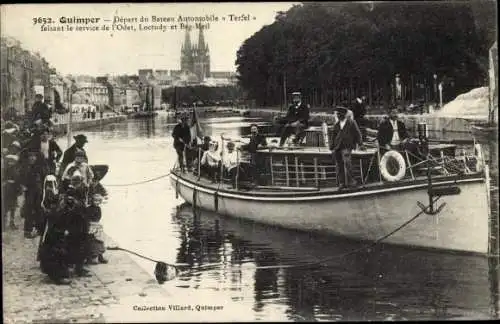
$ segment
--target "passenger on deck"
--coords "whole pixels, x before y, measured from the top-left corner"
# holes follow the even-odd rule
[[[187,148],[187,146],[191,141],[191,135],[190,128],[187,122],[189,116],[185,115],[182,115],[179,123],[175,126],[173,130],[172,135],[174,139],[174,147],[177,153],[178,159],[178,163],[180,167],[182,172],[185,172],[184,159],[184,153]],[[188,168],[191,166],[188,163]],[[189,161],[185,162],[189,163]]]
[[[211,141],[211,137],[209,136],[204,136],[203,142],[200,146],[201,150],[202,150],[202,154],[210,149]]]
[[[377,137],[378,143],[380,148],[384,148],[388,150],[395,149],[399,150],[404,149],[404,147],[409,138],[405,125],[402,121],[398,120],[398,110],[394,108],[390,110],[389,117],[380,124],[378,131]]]
[[[239,167],[238,155],[235,149],[235,144],[232,142],[227,142],[227,149],[223,156],[223,160],[224,172],[230,177],[232,184],[233,189],[236,188],[236,179],[240,172]]]
[[[265,172],[265,162],[257,153],[257,149],[267,148],[267,143],[266,138],[259,133],[258,126],[255,124],[251,124],[251,135],[249,144],[243,145],[241,150],[247,150],[250,154],[250,166],[251,170],[249,170],[254,180],[255,181],[260,184],[262,176]]]
[[[360,149],[364,149],[361,133],[355,121],[351,119],[346,118],[347,109],[343,107],[338,107],[336,110],[339,121],[334,125],[330,149],[332,151],[336,166],[337,182],[340,190],[347,187],[355,187],[358,185],[352,176],[352,169],[351,156],[352,150],[356,149],[356,145],[360,145]]]
[[[208,151],[205,151],[201,159],[201,172],[205,175],[213,181],[211,182],[216,182],[219,174],[221,159],[220,153],[218,151],[218,142],[212,142]]]
[[[308,127],[309,113],[309,106],[302,102],[301,96],[301,92],[293,92],[292,95],[293,104],[289,108],[286,116],[278,122],[282,125],[280,144],[280,147],[282,147],[287,139],[291,134],[295,134],[294,144],[299,144],[302,140],[305,134],[304,130]]]

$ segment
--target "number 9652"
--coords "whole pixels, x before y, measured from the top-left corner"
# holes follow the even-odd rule
[[[48,24],[52,23],[52,19],[50,18],[40,17],[37,17],[33,18],[33,24]]]

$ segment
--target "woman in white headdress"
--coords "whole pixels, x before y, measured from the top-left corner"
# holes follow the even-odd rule
[[[59,197],[56,177],[53,175],[49,175],[45,178],[43,190],[43,197],[41,205],[45,216],[45,229],[40,240],[38,255],[42,272],[46,273],[52,281],[58,284],[67,284],[71,283],[69,272],[69,265],[70,261],[69,254],[69,246],[67,238],[69,226],[69,220],[64,215],[64,211],[59,209]]]

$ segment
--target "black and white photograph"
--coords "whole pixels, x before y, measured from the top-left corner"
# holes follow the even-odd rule
[[[13,3],[0,5],[2,273],[3,323],[75,323],[395,321],[500,320],[500,246],[498,196],[498,99],[497,0],[437,1],[106,3]]]

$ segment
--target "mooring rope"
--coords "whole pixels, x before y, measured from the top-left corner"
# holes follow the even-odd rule
[[[349,252],[322,259],[318,261],[299,264],[260,266],[255,267],[254,269],[269,269],[292,268],[301,268],[310,267],[316,265],[321,265],[326,262],[338,258],[343,258],[370,248],[378,244],[410,224],[423,214],[429,209],[430,205],[428,205],[414,216],[387,234],[379,238],[370,244],[368,244],[360,248],[355,249]],[[120,250],[131,253],[145,259],[158,263],[163,263],[173,267],[182,275],[198,271],[204,268],[217,268],[223,266],[219,263],[207,264],[198,266],[194,268],[188,269],[181,272],[179,268],[184,268],[188,266],[187,264],[171,264],[152,259],[135,252],[119,247],[107,247],[108,250]],[[434,204],[440,197],[433,199]]]
[[[150,179],[137,182],[130,183],[124,184],[107,184],[103,183],[101,184],[105,187],[109,187],[116,186],[114,187],[123,186],[130,186],[134,185],[143,184],[155,181],[166,177],[170,175],[170,171],[169,173],[163,175]]]
[[[259,266],[255,269],[263,269],[284,268],[288,268],[309,267],[313,265],[320,265],[325,262],[338,258],[343,258],[352,254],[354,254],[370,248],[378,244],[404,228],[405,227],[414,221],[423,214],[429,209],[430,205],[428,205],[414,216],[396,228],[392,231],[371,243],[359,248],[346,253],[333,256],[315,262],[311,262],[303,264],[282,265],[266,266]],[[441,197],[436,197],[438,198],[433,199],[433,205],[437,200]]]

